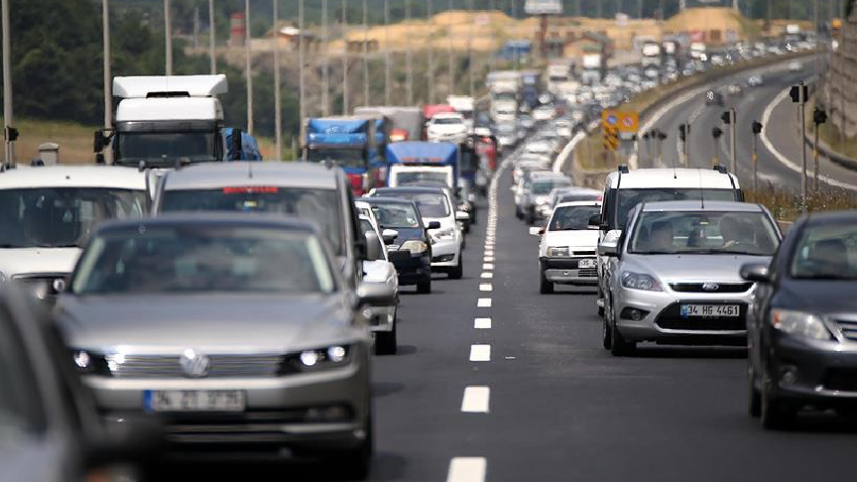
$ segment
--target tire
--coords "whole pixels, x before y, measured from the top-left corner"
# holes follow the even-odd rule
[[[612,355],[618,357],[632,355],[636,348],[636,343],[625,339],[618,330],[615,319],[615,313],[613,305],[612,298],[605,298],[606,310],[606,319],[610,325],[610,333],[611,343],[610,350]]]
[[[545,275],[544,270],[540,270],[540,288],[539,290],[540,294],[553,294],[555,290],[554,291],[555,286],[553,282],[548,281]]]
[[[523,219],[523,213],[519,207],[517,206],[516,205],[515,213],[515,217],[518,219]]]
[[[755,375],[752,366],[748,366],[748,414],[755,419],[761,416],[761,394],[755,385]]]
[[[417,293],[422,294],[430,294],[432,290],[431,285],[431,279],[426,280],[418,282],[417,285]]]
[[[366,438],[360,446],[338,456],[331,462],[336,468],[339,475],[347,480],[365,480],[370,473],[372,460],[374,453],[374,440],[372,419],[370,414],[366,430],[367,434]]]
[[[376,332],[375,351],[375,355],[395,355],[397,351],[397,320],[394,318],[393,329],[389,332]]]
[[[604,300],[604,296],[600,286],[600,284],[599,283],[597,290],[597,299],[602,300]],[[605,310],[603,306],[597,306],[598,317],[599,316],[603,318],[605,315]],[[602,301],[603,303],[606,301]],[[606,347],[604,348],[608,348],[610,347]]]
[[[604,349],[610,350],[612,347],[612,332],[607,322],[606,318],[602,318],[602,344]]]
[[[450,270],[448,275],[450,279],[462,279],[463,275],[463,265],[462,254],[459,254],[458,262],[457,266]]]
[[[531,209],[526,212],[525,217],[525,222],[529,225],[534,225],[535,221],[535,216],[534,211]]]
[[[762,382],[762,387],[760,401],[760,415],[762,427],[767,430],[781,430],[789,428],[794,420],[796,413],[796,409],[791,406],[786,402],[778,398],[771,393],[770,386],[771,383],[770,378],[767,374]]]

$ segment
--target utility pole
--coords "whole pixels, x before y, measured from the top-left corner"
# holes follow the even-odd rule
[[[323,81],[321,101],[322,103],[322,116],[329,116],[329,97],[330,83],[329,58],[328,19],[328,0],[322,0],[322,26],[323,48],[323,67],[322,71]]]
[[[808,89],[804,82],[801,82],[797,85],[791,87],[790,96],[793,103],[797,104],[798,108],[798,117],[801,152],[802,168],[802,178],[801,182],[802,192],[802,201],[804,212],[807,207],[808,185],[807,172],[807,150],[804,145],[804,141],[806,137],[805,110],[805,106],[807,99]]]
[[[492,50],[489,55],[489,71],[494,71],[495,69],[495,55],[493,50]],[[496,9],[495,0],[490,0],[489,7],[490,13],[493,14],[493,13]]]
[[[763,125],[757,121],[753,121],[752,126],[753,139],[752,146],[753,179],[753,187],[754,191],[758,192],[758,137],[761,133],[763,129]]]
[[[109,9],[108,0],[102,0],[102,8],[103,48],[103,90],[104,112],[104,128],[108,129],[112,127],[112,120],[113,116],[112,109],[112,89],[111,56],[110,34],[109,21]]]
[[[821,48],[820,33],[821,35],[820,22],[820,15],[819,0],[813,0],[813,13],[815,33],[815,38],[814,42],[815,44],[814,65],[816,74],[820,75]]]
[[[245,49],[247,97],[247,134],[252,135],[254,131],[253,112],[253,88],[252,65],[251,37],[250,26],[250,0],[245,0]]]
[[[814,135],[813,153],[814,167],[814,178],[813,189],[816,194],[818,192],[819,184],[819,148],[818,144],[819,140],[819,129],[820,125],[826,123],[828,119],[826,111],[820,107],[816,106],[813,113]]]
[[[298,9],[298,15],[299,35],[298,39],[299,61],[299,111],[300,121],[302,124],[306,117],[305,86],[304,72],[305,62],[305,49],[304,12],[304,0],[299,0]]]
[[[385,93],[385,105],[391,105],[391,88],[392,78],[390,53],[389,36],[389,0],[384,0],[383,8],[384,10],[384,51],[385,73],[384,91]]]
[[[474,9],[473,0],[468,0],[469,25],[468,30],[468,46],[467,44],[468,59],[469,95],[472,98],[475,94],[475,83],[473,57],[473,51],[472,47],[475,24]]]
[[[11,166],[15,164],[14,157],[14,143],[18,134],[16,129],[12,127],[13,119],[13,97],[11,71],[11,52],[10,37],[9,0],[2,0],[2,22],[3,26],[2,37],[3,63],[4,105],[5,162],[5,166]]]
[[[343,56],[343,115],[347,116],[349,112],[349,62],[349,54],[347,30],[347,0],[342,0],[342,24],[344,49]]]
[[[217,72],[216,43],[215,12],[214,11],[214,0],[208,0],[209,16],[209,38],[210,60],[210,73],[214,76]]]
[[[449,0],[449,8],[447,14],[447,31],[448,51],[449,73],[449,85],[448,94],[451,95],[455,93],[455,73],[453,47],[452,25],[452,12],[454,8],[454,0]]]
[[[406,101],[408,106],[412,106],[414,104],[413,83],[413,61],[410,35],[406,35],[406,65],[407,75],[406,84]],[[405,0],[405,10],[406,24],[410,27],[411,13],[411,4],[410,0]]]
[[[368,53],[368,9],[367,0],[363,0],[363,6],[362,17],[363,25],[363,43],[362,47],[363,61],[363,73],[364,95],[364,99],[363,103],[367,106],[371,105],[370,98],[369,72]]]
[[[200,26],[199,11],[199,7],[195,5],[194,9],[193,26],[193,47],[196,51],[199,47],[199,36]]]
[[[171,13],[170,0],[164,0],[164,11],[165,33],[165,56],[166,60],[165,69],[165,74],[168,76],[172,75],[173,71],[173,63],[172,40]]]
[[[735,108],[730,108],[730,110],[724,112],[721,116],[722,122],[730,127],[730,171],[737,175],[737,158],[736,154],[737,144],[737,113]]]
[[[278,6],[279,0],[273,0],[273,32],[274,64],[274,90],[275,112],[275,153],[276,151],[275,159],[282,159],[282,124],[281,101],[280,57],[280,51],[278,25]]]
[[[430,104],[434,103],[434,98],[435,86],[434,79],[435,73],[434,58],[434,54],[433,19],[433,0],[427,0],[427,17],[429,24],[429,36],[427,48],[428,64],[428,71],[427,75],[428,87],[428,103]]]

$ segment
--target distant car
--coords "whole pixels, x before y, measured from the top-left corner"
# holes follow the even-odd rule
[[[593,285],[597,284],[597,265],[596,252],[598,241],[598,230],[589,226],[590,219],[600,214],[600,202],[568,202],[557,205],[544,228],[530,227],[530,233],[541,237],[539,249],[540,283],[540,293],[545,294],[553,293],[555,283]]]
[[[801,62],[797,61],[790,61],[788,65],[788,70],[791,72],[798,72],[802,70],[803,66]]]
[[[522,215],[525,222],[529,224],[533,224],[544,219],[542,212],[537,207],[548,204],[550,195],[553,189],[560,187],[571,186],[571,179],[562,174],[551,172],[540,172],[532,175],[528,181],[523,184],[518,203],[518,209]]]
[[[738,97],[742,96],[744,92],[742,86],[738,84],[730,84],[727,88],[727,94],[733,97]]]
[[[719,92],[714,91],[710,89],[705,95],[705,105],[708,106],[714,105],[719,106],[723,106],[724,102],[723,95]]]
[[[748,85],[751,87],[758,87],[764,85],[764,77],[761,75],[754,75],[748,78]]]
[[[554,106],[550,104],[544,104],[536,107],[533,111],[533,117],[535,120],[540,122],[552,120],[556,115],[556,110]]]
[[[240,454],[255,450],[269,453],[287,449],[337,465],[352,478],[366,477],[373,453],[373,422],[369,372],[370,339],[366,307],[391,305],[396,295],[383,283],[367,283],[353,287],[344,279],[327,241],[311,223],[277,216],[236,213],[186,213],[102,225],[80,258],[67,290],[57,301],[58,324],[64,334],[75,367],[95,394],[101,417],[116,425],[128,416],[147,414],[164,422],[167,437],[180,451],[231,450]],[[368,244],[369,259],[378,259],[373,242]]]
[[[857,410],[857,299],[853,295],[857,286],[857,216],[852,212],[836,213],[815,213],[798,221],[789,231],[785,240],[771,263],[757,262],[743,266],[741,273],[744,279],[757,285],[755,300],[748,315],[749,409],[751,415],[760,416],[763,427],[773,429],[787,427],[800,409],[810,406],[816,410],[835,409],[852,416]]]
[[[525,129],[532,129],[535,124],[536,120],[531,116],[526,114],[522,114],[518,116],[518,121],[521,127]]]
[[[746,314],[754,295],[754,284],[739,277],[740,266],[749,262],[768,262],[779,246],[781,235],[776,223],[764,207],[748,203],[688,200],[638,204],[632,211],[627,228],[617,240],[603,240],[598,247],[599,255],[606,257],[611,267],[604,291],[605,304],[603,345],[616,357],[632,354],[638,342],[647,341],[670,344],[746,345]]]
[[[374,338],[375,353],[379,355],[391,355],[397,353],[397,337],[398,277],[396,268],[389,260],[386,245],[392,245],[398,236],[398,232],[390,229],[381,229],[374,221],[375,216],[369,207],[371,217],[361,215],[359,219],[364,235],[372,233],[370,237],[376,245],[373,251],[379,254],[378,259],[368,259],[363,261],[363,282],[384,284],[397,295],[393,303],[387,306],[367,308],[372,312],[370,318],[370,329]]]
[[[544,219],[548,219],[552,214],[554,209],[558,204],[571,202],[584,201],[601,201],[602,197],[602,192],[594,189],[576,186],[564,186],[552,190],[547,203],[539,206],[540,215]]]
[[[429,141],[438,142],[448,142],[459,143],[464,141],[467,137],[468,129],[464,117],[458,113],[442,113],[434,116],[427,124],[427,137]]]

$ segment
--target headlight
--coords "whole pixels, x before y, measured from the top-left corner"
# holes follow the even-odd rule
[[[425,242],[418,240],[409,240],[402,244],[400,249],[409,251],[413,254],[421,254],[426,252],[428,248],[427,244]]]
[[[107,360],[103,355],[95,354],[86,350],[72,350],[72,359],[76,370],[81,374],[89,374],[110,375],[111,371],[108,367]]]
[[[569,247],[549,247],[547,251],[549,257],[570,257],[570,251]]]
[[[624,272],[621,279],[623,288],[647,291],[662,291],[661,285],[655,278],[650,275],[630,272]]]
[[[437,240],[453,240],[455,237],[455,232],[453,228],[444,228],[446,229],[441,229],[431,234]]]
[[[535,203],[538,205],[545,205],[548,203],[549,199],[546,197],[536,197],[535,199]]]
[[[352,347],[345,345],[334,345],[329,347],[307,350],[287,356],[284,361],[281,372],[283,374],[323,370],[340,367],[348,364],[351,361]]]
[[[774,309],[771,314],[771,321],[774,327],[779,330],[792,335],[797,335],[820,340],[828,340],[832,337],[820,317],[811,314],[789,310],[778,310]]]

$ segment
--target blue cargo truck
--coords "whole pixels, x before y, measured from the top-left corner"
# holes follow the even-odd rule
[[[387,185],[393,187],[411,184],[442,184],[454,190],[458,185],[460,166],[459,146],[452,143],[412,141],[404,141],[387,145],[387,160],[388,164]]]
[[[378,162],[376,127],[375,119],[356,117],[328,117],[326,118],[309,118],[304,125],[304,137],[303,161],[317,163],[332,162],[343,168],[349,180],[354,194],[360,196],[372,189],[382,185],[381,167]]]

